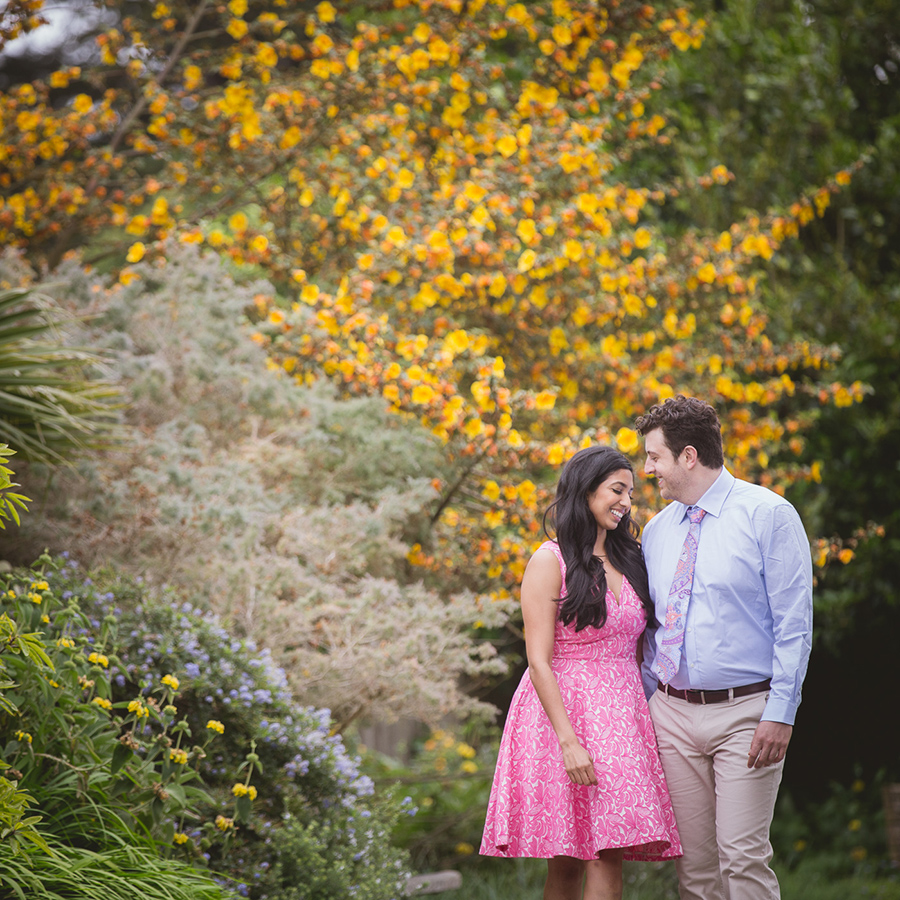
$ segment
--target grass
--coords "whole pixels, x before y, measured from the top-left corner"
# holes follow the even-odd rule
[[[775,866],[781,886],[782,900],[900,900],[900,869],[881,874],[850,876],[836,879],[831,872],[832,866],[829,860],[812,858],[791,871]],[[541,900],[547,864],[542,860],[502,860],[474,858],[459,865],[463,878],[462,894],[469,900]],[[625,863],[623,900],[678,900],[677,883],[673,863]]]

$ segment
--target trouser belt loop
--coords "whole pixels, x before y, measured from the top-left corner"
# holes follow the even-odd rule
[[[729,688],[728,691],[728,697],[730,703],[734,700],[734,688]]]

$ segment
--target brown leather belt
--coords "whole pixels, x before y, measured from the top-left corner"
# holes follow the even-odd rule
[[[714,704],[728,701],[732,699],[762,692],[768,690],[770,686],[770,679],[733,688],[714,690],[680,690],[658,682],[658,690],[671,697],[685,700],[690,703],[699,704]]]

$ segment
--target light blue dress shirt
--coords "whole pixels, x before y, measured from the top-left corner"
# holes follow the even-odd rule
[[[707,512],[701,523],[697,560],[688,610],[680,669],[670,683],[672,688],[712,690],[741,686],[771,678],[771,686],[763,720],[794,724],[811,647],[812,621],[812,569],[810,544],[797,512],[788,501],[766,488],[739,480],[725,468],[696,505]],[[657,620],[664,622],[668,595],[689,524],[686,505],[674,500],[645,526],[641,538]],[[656,635],[648,630],[645,646],[644,683],[648,694],[657,686],[652,666],[656,653]]]

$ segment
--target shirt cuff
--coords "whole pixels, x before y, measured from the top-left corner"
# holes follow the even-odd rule
[[[797,710],[797,705],[788,701],[776,699],[770,696],[760,721],[769,721],[792,725],[794,724]]]

